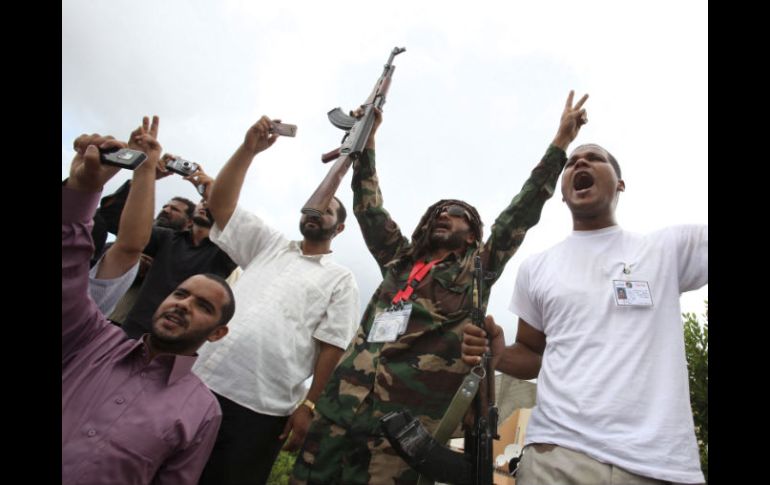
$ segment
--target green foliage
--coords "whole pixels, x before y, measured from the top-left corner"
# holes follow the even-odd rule
[[[701,324],[694,313],[684,313],[684,327],[685,347],[688,369],[690,397],[697,439],[700,451],[701,466],[708,484],[708,301],[705,301],[706,312],[703,316],[705,322]]]
[[[284,451],[281,451],[273,466],[271,473],[267,481],[267,485],[288,485],[292,470],[297,456],[296,452],[292,453]]]

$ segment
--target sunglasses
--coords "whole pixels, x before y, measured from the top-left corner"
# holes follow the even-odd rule
[[[450,205],[439,208],[438,215],[439,215],[445,212],[450,216],[455,217],[465,217],[468,223],[470,223],[472,219],[468,211],[464,208],[458,205]]]

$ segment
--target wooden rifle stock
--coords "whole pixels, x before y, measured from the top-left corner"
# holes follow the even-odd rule
[[[339,147],[335,149],[322,155],[321,159],[323,163],[327,163],[338,158],[340,155],[341,151],[340,147]]]
[[[350,156],[344,156],[338,158],[318,187],[305,204],[301,211],[305,214],[320,217],[329,205],[337,190],[342,180],[350,167],[353,160]]]
[[[405,51],[404,48],[394,47],[380,77],[363,106],[365,110],[363,115],[358,118],[346,115],[339,108],[329,111],[328,116],[332,124],[346,132],[341,146],[327,153],[323,154],[321,158],[323,163],[337,160],[321,183],[302,208],[302,213],[310,215],[320,216],[326,210],[353,161],[360,157],[369,138],[374,122],[374,108],[380,108],[384,105],[395,67],[392,63],[395,56]]]

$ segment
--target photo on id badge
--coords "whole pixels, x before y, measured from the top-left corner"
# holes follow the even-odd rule
[[[409,303],[392,307],[376,315],[371,329],[367,338],[367,342],[382,342],[386,343],[395,341],[405,332],[408,322],[412,307],[413,306]]]
[[[653,305],[649,284],[645,281],[613,280],[613,286],[615,301],[618,306],[651,306]]]

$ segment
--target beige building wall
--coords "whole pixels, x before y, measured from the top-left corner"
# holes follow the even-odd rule
[[[493,454],[496,464],[499,456],[504,454],[505,448],[510,445],[518,445],[518,451],[523,448],[526,430],[531,413],[531,409],[527,408],[515,410],[502,424],[498,425],[498,433],[501,439],[493,441]],[[514,485],[516,480],[508,475],[508,462],[506,461],[502,467],[496,467],[494,481],[496,485]]]

